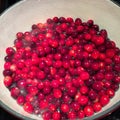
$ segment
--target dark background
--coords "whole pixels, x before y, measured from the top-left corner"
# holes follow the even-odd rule
[[[2,108],[0,106],[0,120],[21,120],[17,118],[6,111]],[[17,2],[21,0],[0,0],[0,12],[1,14],[4,10],[12,5]],[[120,120],[120,108],[116,110],[115,110],[112,114],[107,116],[103,119],[103,118],[100,120]],[[120,0],[113,0],[115,1],[120,3]]]

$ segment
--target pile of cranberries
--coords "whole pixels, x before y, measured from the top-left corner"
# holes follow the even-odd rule
[[[119,87],[120,79],[120,50],[113,41],[108,38],[107,31],[104,29],[100,29],[98,25],[92,20],[88,20],[87,22],[84,22],[79,18],[74,19],[70,17],[66,18],[62,17],[56,17],[52,18],[48,18],[44,24],[43,23],[33,24],[31,30],[24,33],[22,32],[17,32],[13,47],[6,48],[6,52],[4,68],[3,74],[4,76],[4,84],[9,90],[12,96],[16,101],[19,105],[23,106],[24,110],[31,114],[42,115],[44,120],[51,120],[49,119],[58,120],[76,120],[76,118],[80,119],[91,116],[96,112],[101,111],[102,107],[108,104],[110,100],[115,94]]]

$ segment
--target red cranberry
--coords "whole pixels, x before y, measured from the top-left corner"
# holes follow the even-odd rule
[[[83,119],[85,116],[85,114],[83,110],[79,110],[81,111],[78,111],[78,118]]]
[[[24,96],[18,96],[17,101],[17,102],[19,105],[23,105],[25,101],[25,100]]]
[[[69,96],[71,96],[71,97],[75,95],[77,91],[78,90],[74,87],[72,87],[68,88],[68,92],[67,90]]]
[[[109,97],[112,98],[115,94],[114,90],[112,89],[108,89],[106,92]]]
[[[50,111],[44,111],[42,114],[43,120],[51,120],[52,119],[52,115]]]
[[[59,86],[59,81],[58,80],[54,80],[51,82],[51,86],[54,88],[58,88]]]
[[[66,94],[62,96],[62,98],[63,102],[68,103],[70,103],[72,99],[71,98],[68,94]]]
[[[97,81],[95,83],[94,81],[93,87],[92,85],[93,89],[94,89],[98,91],[100,91],[103,87],[101,82]]]
[[[91,92],[90,90],[88,94],[91,100],[95,100],[97,96],[97,93],[93,90],[91,90]]]
[[[50,104],[48,108],[51,112],[53,112],[57,109],[56,105],[52,104]]]
[[[73,120],[76,119],[77,115],[76,117],[76,112],[72,111],[70,111],[69,113],[68,111],[68,116],[69,120]]]
[[[22,32],[18,32],[16,35],[16,36],[18,39],[22,39],[23,37],[23,33]]]
[[[74,102],[71,104],[72,110],[79,111],[80,110],[80,106],[78,102]]]
[[[109,99],[108,95],[104,95],[100,97],[100,102],[102,106],[104,106],[109,103]]]
[[[90,19],[90,20],[87,21],[87,25],[90,26],[92,26],[94,23],[94,21]]]
[[[93,51],[93,47],[92,44],[86,44],[84,47],[84,49],[88,52],[92,52]]]
[[[87,94],[88,92],[88,87],[86,86],[81,86],[80,91],[82,94]]]
[[[29,113],[33,113],[33,107],[31,103],[27,102],[23,104],[25,105],[23,107],[25,111]]]
[[[44,100],[41,100],[39,104],[40,109],[44,109],[48,107],[48,101]]]
[[[78,99],[78,103],[83,106],[87,104],[88,102],[88,97],[83,95],[81,95]]]
[[[113,49],[107,49],[106,52],[106,56],[110,58],[113,58],[115,54],[115,50]]]
[[[84,108],[84,112],[87,117],[92,116],[94,113],[94,111],[92,107],[91,106],[87,106]]]
[[[33,86],[28,86],[27,88],[27,92],[32,95],[36,95],[38,92],[38,91],[37,87]]]
[[[12,87],[10,91],[11,92],[11,96],[16,99],[19,95],[20,93],[20,89],[17,87]]]
[[[65,113],[69,112],[70,109],[68,104],[61,104],[61,107],[60,108],[63,113]]]
[[[9,46],[6,50],[7,55],[10,56],[14,54],[15,52],[14,48],[10,47]]]
[[[114,79],[114,80],[116,83],[120,83],[120,76],[116,76]]]
[[[102,108],[101,104],[98,102],[96,103],[94,103],[93,108],[95,112],[99,112]]]
[[[7,76],[5,77],[4,78],[4,84],[6,87],[10,87],[13,81],[11,76]]]
[[[38,100],[42,100],[46,97],[45,96],[43,93],[39,92],[38,95]]]
[[[26,81],[24,80],[20,80],[17,82],[17,86],[21,89],[25,89],[27,85]]]
[[[82,80],[88,80],[89,78],[89,73],[87,72],[83,72],[85,71],[81,72],[80,76]]]
[[[76,25],[80,25],[82,22],[83,21],[79,18],[77,18],[76,17],[75,22]]]
[[[53,120],[60,120],[60,115],[61,117],[60,112],[56,111],[55,111],[52,116]]]
[[[43,71],[39,71],[37,75],[37,77],[41,80],[43,80],[45,77],[46,76],[44,72]]]
[[[32,102],[34,100],[34,96],[31,94],[27,94],[25,97],[26,102]]]
[[[119,87],[119,85],[117,84],[112,84],[111,87],[113,90],[117,91]]]
[[[62,96],[62,94],[61,90],[57,89],[54,89],[53,92],[55,98],[61,98]]]

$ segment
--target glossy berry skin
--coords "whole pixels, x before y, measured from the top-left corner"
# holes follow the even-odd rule
[[[114,97],[115,93],[113,89],[109,89],[106,91],[107,95],[111,98]]]
[[[10,76],[6,76],[4,79],[4,84],[7,88],[8,87],[11,85],[13,80],[12,79]]]
[[[10,93],[11,91],[11,95],[13,98],[17,98],[18,97],[20,93],[20,89],[16,87],[12,87],[14,88],[11,88]]]
[[[40,116],[42,116],[43,120],[72,120],[88,118],[98,112],[102,111],[103,107],[110,103],[110,99],[111,99],[115,96],[115,92],[119,89],[120,77],[120,48],[118,48],[114,41],[109,38],[107,30],[101,29],[99,25],[94,23],[92,19],[86,20],[88,21],[83,21],[79,18],[74,19],[71,17],[64,18],[63,16],[59,17],[56,16],[52,18],[48,18],[44,23],[33,24],[30,31],[20,32],[17,33],[14,42],[13,46],[7,47],[5,51],[6,55],[4,59],[5,61],[3,68],[3,82],[10,92],[11,96],[16,100],[17,104],[21,105],[26,112]]]
[[[48,107],[48,101],[44,100],[41,100],[39,104],[40,109],[44,109]]]
[[[68,104],[61,104],[61,111],[65,113],[69,112],[69,108],[70,109]]]
[[[109,99],[108,95],[103,95],[102,97],[101,95],[100,102],[102,106],[104,106],[108,104],[109,103]]]
[[[87,86],[81,86],[80,91],[82,94],[87,94],[89,89],[88,88]]]
[[[89,73],[87,72],[83,72],[85,71],[81,72],[80,76],[82,80],[88,80],[89,78]]]
[[[85,114],[83,110],[79,110],[81,111],[78,111],[78,117],[79,119],[83,119],[85,116]]]
[[[88,102],[88,97],[83,95],[81,95],[78,100],[78,103],[83,106],[87,104]]]
[[[62,96],[62,94],[61,90],[57,89],[54,89],[53,92],[55,98],[61,98]]]
[[[42,116],[43,120],[48,120],[52,119],[52,115],[50,111],[44,111],[42,114]]]
[[[60,112],[56,111],[55,111],[52,116],[53,120],[60,120]]]
[[[76,117],[76,112],[72,111],[71,110],[68,114],[68,118],[71,120],[72,120],[76,119],[77,115]]]
[[[87,106],[84,108],[84,112],[87,117],[92,116],[94,113],[94,111],[92,107],[91,106]]]
[[[25,105],[23,107],[25,111],[29,113],[33,113],[33,107],[31,103],[27,102],[23,104]]]
[[[18,96],[17,101],[17,102],[19,105],[23,105],[25,101],[25,97],[23,96]]]
[[[93,104],[93,108],[95,112],[99,112],[102,108],[101,104],[98,102]]]

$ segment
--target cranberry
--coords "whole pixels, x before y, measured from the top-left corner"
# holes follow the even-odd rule
[[[32,102],[34,100],[34,96],[32,94],[28,94],[25,96],[25,100],[28,102]]]
[[[86,86],[81,86],[80,91],[82,94],[87,94],[88,92],[88,87]]]
[[[19,95],[20,93],[20,89],[17,87],[12,87],[10,91],[11,92],[11,96],[16,99]]]
[[[108,89],[106,92],[109,97],[112,98],[115,94],[114,90],[112,89]]]
[[[61,90],[57,89],[54,89],[53,92],[55,98],[61,98],[62,96],[62,94]]]
[[[61,108],[60,106],[61,111],[65,113],[69,112],[70,109],[68,104],[61,104]]]
[[[92,85],[93,89],[94,89],[98,91],[100,91],[103,87],[101,82],[97,81],[95,83],[94,81],[93,87]]]
[[[17,102],[19,105],[23,105],[25,101],[25,100],[24,96],[20,95],[22,96],[18,96],[17,101]]]
[[[82,80],[88,80],[89,78],[89,73],[87,72],[83,72],[85,71],[81,72],[80,76]]]
[[[7,55],[10,56],[14,54],[15,52],[14,48],[10,47],[9,46],[6,50]]]
[[[40,80],[37,86],[39,89],[43,89],[44,87],[44,83],[41,81]]]
[[[87,104],[88,102],[88,97],[84,95],[81,95],[78,99],[78,103],[83,106]]]
[[[95,112],[99,112],[102,108],[101,104],[98,102],[96,103],[94,103],[93,108]]]
[[[23,37],[23,33],[22,32],[18,32],[16,35],[16,36],[18,39],[22,39]]]
[[[59,86],[59,81],[58,80],[54,80],[51,82],[51,86],[54,88],[58,88]]]
[[[27,102],[23,104],[25,105],[23,107],[25,111],[29,113],[33,113],[33,107],[31,103]]]
[[[119,87],[119,85],[117,84],[112,84],[111,86],[113,90],[117,91]]]
[[[56,111],[55,111],[52,116],[53,120],[60,120],[60,112]]]
[[[78,118],[83,119],[85,116],[85,114],[83,110],[79,110],[81,111],[78,111]]]
[[[94,90],[90,90],[88,94],[91,100],[95,100],[97,96],[97,94]]]
[[[85,106],[84,111],[85,115],[88,116],[88,117],[93,115],[94,113],[94,111],[92,107],[90,106]]]
[[[106,52],[106,56],[110,58],[113,58],[115,54],[115,50],[113,49],[107,49]]]
[[[20,80],[17,82],[17,86],[21,89],[25,89],[27,85],[26,81],[24,80]]]
[[[57,108],[56,105],[55,105],[51,103],[48,108],[51,112],[54,112],[56,109]]]
[[[38,95],[38,100],[42,100],[46,97],[45,96],[44,94],[39,92]]]
[[[76,117],[76,112],[72,111],[70,111],[69,113],[68,111],[68,116],[69,120],[73,120],[76,119],[77,115]]]
[[[39,71],[37,75],[38,79],[44,80],[42,79],[44,79],[46,75],[45,76],[45,72],[41,71]]]
[[[62,96],[62,100],[66,103],[70,103],[72,99],[71,98],[69,95],[66,94]]]
[[[44,100],[41,100],[39,104],[40,109],[44,109],[48,107],[48,101]]]
[[[11,76],[7,76],[5,77],[4,78],[4,84],[6,87],[10,87],[13,81]]]
[[[102,106],[104,106],[109,103],[109,99],[108,95],[104,95],[100,97],[100,102]]]
[[[80,107],[80,106],[78,102],[73,102],[71,105],[72,109],[76,111],[79,111]]]
[[[32,95],[36,95],[38,92],[38,91],[37,87],[33,86],[28,86],[27,88],[27,92]]]
[[[51,120],[52,119],[52,115],[50,111],[44,111],[42,114],[43,120]]]
[[[93,47],[92,44],[86,44],[84,47],[84,49],[88,52],[92,52],[93,51]]]
[[[73,96],[76,94],[77,90],[75,87],[72,87],[68,88],[68,95],[72,97]]]

